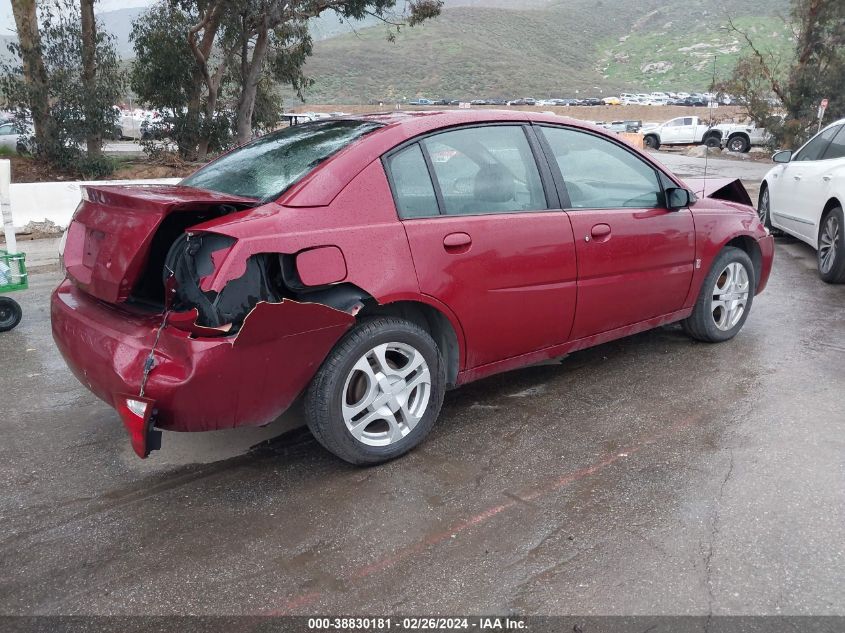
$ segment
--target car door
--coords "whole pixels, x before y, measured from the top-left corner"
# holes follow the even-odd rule
[[[571,226],[557,199],[547,164],[535,161],[538,154],[544,159],[530,127],[521,125],[486,125],[461,128],[428,136],[389,154],[384,161],[396,202],[408,238],[421,292],[446,305],[456,316],[464,330],[467,369],[510,358],[565,342],[569,336],[575,313],[577,260]]]
[[[680,144],[687,144],[695,142],[696,138],[697,127],[695,124],[695,117],[683,117],[677,127],[676,136],[677,140],[676,142]]]
[[[672,144],[680,142],[679,139],[681,135],[680,130],[684,120],[682,116],[681,118],[672,119],[664,124],[661,130],[660,139],[662,144]]]
[[[630,149],[606,137],[573,128],[542,125],[539,129],[558,181],[565,207],[572,223],[578,258],[578,304],[571,338],[576,339],[623,327],[682,309],[691,284],[695,259],[695,234],[693,218],[690,209],[672,211],[665,208],[663,186],[672,186],[672,181]]]
[[[823,178],[831,166],[823,159],[828,147],[843,125],[828,127],[802,147],[791,160],[778,172],[774,174],[770,186],[770,210],[775,224],[815,245],[818,234],[818,222],[824,204],[826,200],[822,200],[825,182]]]

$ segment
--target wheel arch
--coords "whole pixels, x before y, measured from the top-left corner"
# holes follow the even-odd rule
[[[723,245],[722,250],[727,247],[734,247],[744,251],[748,255],[752,262],[754,268],[755,282],[755,290],[759,285],[763,263],[762,252],[756,239],[748,235],[738,235],[729,240]]]
[[[462,340],[459,336],[459,328],[445,312],[432,304],[417,300],[401,300],[390,303],[380,304],[374,301],[367,302],[363,310],[358,314],[358,318],[378,316],[392,316],[410,321],[423,328],[432,336],[442,355],[446,366],[446,381],[449,388],[456,386],[463,356]]]
[[[819,224],[819,231],[821,230],[821,226],[828,213],[835,208],[842,208],[842,203],[838,198],[834,196],[829,199],[826,203],[821,214]]]
[[[726,144],[731,143],[729,142],[735,138],[740,137],[744,139],[747,144],[750,150],[751,144],[751,139],[749,134],[743,131],[737,131],[737,132],[730,133],[726,140]]]

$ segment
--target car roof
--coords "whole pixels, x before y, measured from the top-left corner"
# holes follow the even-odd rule
[[[407,141],[423,135],[457,126],[490,123],[547,123],[583,129],[628,145],[616,134],[589,122],[560,116],[552,113],[488,109],[459,109],[461,110],[397,111],[343,116],[335,120],[370,121],[381,124],[380,128],[371,132],[320,165],[307,176],[288,190],[279,201],[282,205],[298,207],[319,207],[328,205],[346,184],[368,165]],[[639,156],[661,170],[667,169],[649,156],[638,151]]]
[[[426,111],[394,111],[344,116],[343,119],[372,121],[380,123],[392,132],[391,136],[410,138],[442,128],[480,123],[512,122],[516,123],[525,122],[562,124],[602,131],[592,123],[546,112],[519,111],[495,109],[475,109],[436,110]]]

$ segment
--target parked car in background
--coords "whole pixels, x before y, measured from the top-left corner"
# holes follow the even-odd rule
[[[711,127],[707,121],[693,115],[671,119],[661,124],[645,126],[642,130],[645,146],[651,149],[658,149],[663,145],[704,144],[710,147],[720,147],[724,146],[731,151],[740,152],[748,152],[753,145],[764,145],[770,138],[765,129],[754,126],[729,123],[721,123]]]
[[[602,100],[605,105],[620,105],[622,100],[618,97],[607,97]]]
[[[408,105],[417,106],[429,106],[434,105],[434,101],[430,99],[424,98],[420,98],[412,101]]]
[[[31,124],[26,123],[22,124],[14,120],[6,120],[0,124],[0,147],[7,151],[13,152],[19,154],[31,154],[31,144],[34,131]]]
[[[758,206],[759,217],[766,227],[792,235],[816,249],[819,274],[828,283],[845,283],[845,219],[842,214],[845,203],[845,118],[829,125],[796,152],[788,150],[775,153],[773,159],[776,165],[767,173],[762,182]]]
[[[53,339],[81,383],[118,410],[137,453],[144,458],[161,437],[154,428],[200,431],[270,423],[303,394],[307,424],[321,444],[344,460],[362,465],[396,458],[420,443],[434,426],[446,389],[676,321],[695,339],[715,343],[733,338],[743,328],[756,294],[766,288],[774,247],[739,181],[681,181],[647,155],[594,126],[556,116],[528,112],[461,110],[436,113],[397,113],[315,121],[267,135],[212,162],[176,186],[99,186],[86,188],[68,232],[64,261],[67,277],[51,296]]]

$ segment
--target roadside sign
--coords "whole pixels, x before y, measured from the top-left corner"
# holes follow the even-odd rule
[[[470,109],[471,107],[471,103],[467,102],[460,102],[459,105],[459,109]]]
[[[819,123],[818,128],[819,132],[821,130],[822,122],[824,115],[829,103],[829,99],[825,98],[821,102],[818,111],[818,119]]]

